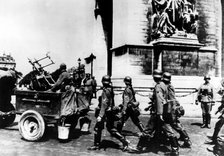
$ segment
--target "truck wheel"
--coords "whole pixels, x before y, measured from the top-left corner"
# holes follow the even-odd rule
[[[21,135],[25,140],[30,141],[36,141],[40,140],[43,136],[45,131],[45,122],[41,114],[33,110],[27,110],[29,111],[25,111],[21,116],[19,123],[19,131]]]

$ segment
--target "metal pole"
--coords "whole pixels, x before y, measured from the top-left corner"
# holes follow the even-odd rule
[[[91,62],[91,78],[93,75],[93,59]]]

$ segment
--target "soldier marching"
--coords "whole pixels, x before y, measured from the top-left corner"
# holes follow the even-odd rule
[[[115,95],[113,89],[112,81],[110,76],[106,75],[102,77],[102,88],[98,89],[103,91],[99,99],[98,112],[96,112],[96,123],[94,127],[94,137],[93,145],[87,149],[92,150],[99,150],[102,146],[101,141],[102,133],[105,123],[107,129],[110,134],[121,142],[123,146],[122,151],[134,152],[144,151],[144,147],[150,147],[152,144],[151,140],[160,137],[165,137],[171,148],[170,155],[179,155],[179,147],[191,148],[192,142],[187,132],[184,128],[179,119],[184,115],[184,111],[179,102],[176,98],[174,86],[171,83],[171,74],[167,72],[163,72],[157,69],[153,71],[153,78],[156,84],[153,90],[153,94],[150,98],[150,115],[147,123],[144,127],[138,116],[142,114],[139,109],[139,103],[135,97],[136,93],[132,85],[132,79],[130,76],[126,76],[123,80],[125,85],[125,88],[122,93],[122,105],[116,105],[114,98]],[[75,99],[87,102],[71,111],[79,112],[79,118],[70,112],[72,115],[67,117],[68,122],[75,122],[73,129],[80,118],[80,127],[81,128],[85,121],[81,117],[87,118],[89,124],[88,131],[90,134],[90,125],[91,119],[88,118],[88,113],[94,93],[98,92],[96,82],[89,73],[85,73],[84,65],[80,65],[79,68],[72,70],[67,70],[66,64],[62,63],[60,66],[57,78],[54,84],[49,84],[50,88],[45,92],[61,92],[67,96],[73,95],[73,91],[77,93]],[[211,128],[210,124],[211,118],[211,110],[215,100],[214,93],[214,88],[209,81],[211,79],[209,75],[205,75],[204,78],[205,83],[202,84],[198,90],[196,101],[201,103],[203,123],[201,127],[204,128]],[[122,133],[123,127],[128,118],[131,118],[132,122],[137,126],[140,132],[139,139],[136,149],[133,149],[130,145],[130,143]],[[217,143],[219,132],[224,123],[223,116],[223,98],[222,103],[216,112],[221,114],[218,121],[215,126],[213,134],[211,138],[213,144]],[[220,89],[218,93],[223,97],[223,89]],[[175,131],[180,134],[179,140],[175,134]],[[177,141],[183,141],[182,145]],[[223,80],[222,82],[222,88],[224,85]],[[74,104],[78,101],[74,100]]]

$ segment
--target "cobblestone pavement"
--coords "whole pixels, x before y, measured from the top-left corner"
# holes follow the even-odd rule
[[[77,129],[71,132],[71,136],[69,141],[64,143],[60,142],[57,138],[57,128],[51,125],[49,125],[45,136],[42,141],[38,142],[29,142],[22,140],[18,130],[18,121],[20,116],[17,116],[16,120],[12,126],[0,130],[0,155],[3,156],[62,156],[79,155],[77,156],[94,155],[100,156],[104,155],[115,156],[120,155],[129,156],[140,155],[144,156],[149,155],[151,156],[164,155],[164,153],[168,151],[169,146],[164,145],[156,146],[154,145],[152,149],[146,152],[140,153],[129,153],[120,151],[122,147],[121,143],[114,138],[110,137],[109,133],[105,130],[103,131],[102,142],[104,148],[100,150],[94,151],[88,151],[87,148],[93,144],[93,130],[95,119],[92,113],[90,115],[92,119],[91,130],[92,134],[81,134],[79,130],[79,126],[76,127]],[[214,154],[205,149],[213,145],[205,144],[208,136],[212,135],[214,125],[217,119],[213,118],[212,121],[212,129],[200,129],[201,122],[201,118],[185,118],[180,119],[186,130],[189,134],[192,141],[192,148],[180,148],[180,155],[187,156],[211,156]],[[123,133],[130,142],[132,147],[136,146],[138,142],[138,130],[129,119],[124,128]],[[146,115],[141,115],[140,119],[145,125],[149,116]],[[179,142],[180,144],[183,142]]]

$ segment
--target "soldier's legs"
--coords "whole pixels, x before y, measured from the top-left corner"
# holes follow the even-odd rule
[[[208,108],[207,121],[207,128],[209,128],[210,130],[211,126],[210,127],[211,120],[211,116],[212,104],[210,103],[208,103]]]
[[[137,126],[141,133],[142,132],[144,131],[144,126],[140,121],[138,117],[138,115],[137,117],[133,111],[132,110],[130,117],[133,123]]]
[[[206,127],[210,129],[211,128],[210,124],[211,118],[211,114],[210,114],[212,107],[211,103],[206,103],[204,104],[205,116],[205,123]]]
[[[164,132],[169,139],[171,147],[171,151],[172,149],[171,154],[174,155],[179,155],[179,146],[178,141],[174,134],[173,130],[170,124],[168,123],[164,123],[162,126],[162,128]]]
[[[118,131],[114,124],[115,122],[112,116],[108,115],[107,116],[106,127],[108,131],[111,135],[112,136],[116,138],[121,142],[122,142],[123,146],[123,149],[124,151],[127,150],[129,142],[128,142],[124,136],[120,133]]]
[[[203,123],[202,124],[201,128],[205,128],[206,126],[206,111],[205,109],[206,105],[205,107],[206,103],[202,102],[201,102],[202,116]]]
[[[183,147],[190,147],[192,143],[191,142],[189,136],[183,126],[178,119],[177,122],[173,124],[172,123],[172,128],[177,131],[180,135],[180,138],[179,139],[183,141],[184,141]]]
[[[139,138],[138,144],[137,145],[137,149],[140,151],[147,147],[147,146],[149,142],[149,138],[150,140],[153,136],[156,128],[156,123],[157,123],[156,119],[156,115],[155,114],[151,114],[153,115],[150,115],[149,119],[143,132]]]
[[[154,131],[155,133],[156,127],[157,122],[156,119],[157,121],[156,114],[151,114],[153,115],[150,115],[149,119],[146,125],[144,130],[144,134],[149,134],[147,135],[153,136]]]
[[[111,120],[107,121],[107,122],[106,126],[108,131],[111,135],[112,136],[119,140],[123,145],[123,151],[127,150],[129,143],[124,136],[120,133],[118,131],[113,124],[113,121],[109,121]]]
[[[216,142],[217,140],[218,135],[221,129],[224,124],[224,119],[222,116],[217,122],[215,125],[215,126],[212,138],[213,142]]]
[[[104,129],[104,123],[102,120],[101,122],[97,122],[94,128],[94,142],[93,146],[89,147],[88,150],[96,150],[100,149],[101,138],[103,127]]]

